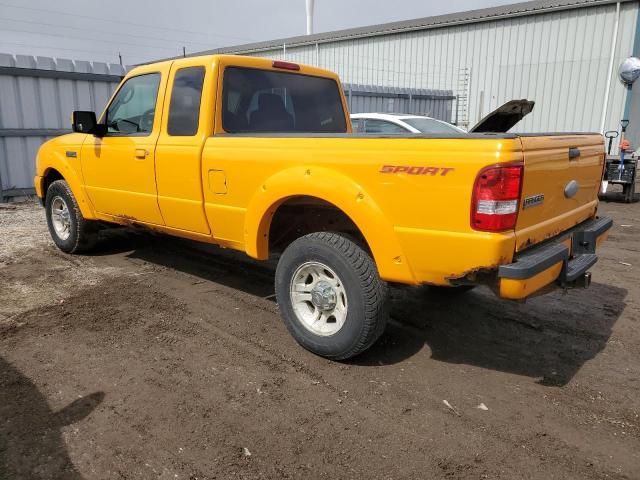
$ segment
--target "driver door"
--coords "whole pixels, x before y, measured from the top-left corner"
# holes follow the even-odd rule
[[[136,221],[160,225],[164,224],[158,205],[155,172],[155,150],[160,128],[163,97],[166,82],[171,64],[167,64],[160,66],[150,67],[150,70],[129,78],[122,84],[102,116],[101,122],[107,124],[107,134],[103,137],[89,136],[82,146],[81,157],[82,169],[87,193],[97,212]]]

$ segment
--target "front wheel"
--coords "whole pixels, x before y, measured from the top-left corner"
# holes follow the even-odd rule
[[[281,256],[276,271],[276,295],[283,319],[289,331],[299,344],[315,354],[336,360],[342,360],[355,356],[370,347],[384,331],[387,319],[387,285],[379,277],[375,263],[368,253],[349,239],[339,234],[326,232],[319,232],[304,236],[291,243]]]
[[[49,186],[46,195],[45,206],[47,222],[50,234],[54,242],[59,249],[67,253],[76,253],[89,250],[93,247],[97,238],[97,229],[94,223],[84,219],[73,194],[66,181],[62,180],[56,180]]]

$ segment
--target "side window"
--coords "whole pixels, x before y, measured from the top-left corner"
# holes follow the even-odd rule
[[[174,136],[192,136],[197,133],[199,125],[199,118],[202,90],[205,73],[204,67],[190,67],[177,70],[173,85],[170,103],[167,130],[169,135]]]
[[[122,86],[107,109],[106,116],[107,131],[111,134],[122,135],[147,135],[152,131],[160,77],[160,73],[152,73],[129,78]]]
[[[383,120],[371,119],[367,119],[365,125],[366,133],[391,134],[406,133],[409,131],[404,128],[391,122]]]
[[[351,119],[352,125],[352,129],[353,133],[358,133],[362,132],[362,126],[363,120],[358,118],[356,119]]]

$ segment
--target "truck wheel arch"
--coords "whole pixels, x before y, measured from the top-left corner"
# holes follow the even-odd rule
[[[41,179],[40,178],[43,197],[42,200],[44,202],[46,198],[47,190],[50,184],[57,180],[65,180],[72,191],[77,201],[80,210],[85,219],[95,219],[95,214],[92,205],[87,197],[82,183],[74,171],[70,167],[64,168],[59,168],[56,166],[49,166],[44,169]]]
[[[44,204],[49,186],[55,181],[60,180],[64,180],[64,178],[60,172],[54,168],[47,168],[40,180],[41,184],[40,189],[43,195],[42,202]]]
[[[414,283],[414,277],[407,264],[393,227],[372,197],[359,185],[349,177],[335,170],[324,167],[306,167],[302,166],[288,169],[280,172],[267,179],[249,202],[245,217],[244,240],[246,253],[255,258],[265,260],[269,258],[269,234],[274,216],[280,207],[288,201],[297,197],[313,198],[332,206],[347,217],[358,229],[376,262],[381,277],[387,280]]]

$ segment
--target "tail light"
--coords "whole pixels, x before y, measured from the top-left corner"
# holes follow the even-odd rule
[[[475,181],[473,192],[471,210],[471,227],[476,230],[494,232],[515,229],[519,207],[521,193],[523,170],[523,164],[506,164],[488,167],[480,171]]]

